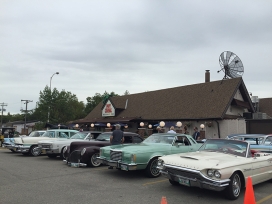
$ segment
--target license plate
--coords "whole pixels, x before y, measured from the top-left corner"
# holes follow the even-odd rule
[[[181,185],[190,186],[190,181],[187,179],[183,179],[179,178],[179,182]]]
[[[44,149],[43,148],[41,153],[43,154],[46,154],[46,150]]]
[[[128,170],[128,169],[126,165],[121,165],[120,168],[121,166],[121,170],[129,171]]]
[[[77,163],[71,163],[71,167],[79,167],[79,164]]]

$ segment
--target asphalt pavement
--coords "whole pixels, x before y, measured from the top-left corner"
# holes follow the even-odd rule
[[[51,159],[46,156],[30,157],[32,156],[25,156],[19,153],[14,153],[0,147],[0,203],[11,204],[23,203],[30,204],[34,203],[47,204],[81,203],[96,204],[160,204],[163,196],[165,196],[168,204],[181,204],[179,203],[194,204],[198,203],[205,204],[242,204],[244,199],[244,189],[238,200],[230,201],[225,199],[223,193],[196,188],[192,188],[184,186],[172,186],[164,177],[152,178],[147,178],[142,171],[135,171],[127,172],[114,169],[110,170],[105,166],[94,168],[75,168],[69,167],[65,164],[59,158]],[[268,204],[272,203],[271,181],[254,186],[254,191],[257,204]]]

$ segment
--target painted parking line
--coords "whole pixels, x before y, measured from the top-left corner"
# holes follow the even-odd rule
[[[144,183],[143,186],[150,185],[163,182],[168,181],[168,179],[163,179],[165,180],[161,180],[153,182]]]
[[[260,200],[256,202],[256,204],[260,204],[270,199],[271,197],[272,199],[272,194],[268,195],[270,196],[267,196]]]

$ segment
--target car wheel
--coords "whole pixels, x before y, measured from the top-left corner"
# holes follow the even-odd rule
[[[148,164],[145,170],[146,175],[149,177],[154,178],[160,176],[160,172],[158,168],[157,170],[157,166],[158,158],[153,158]]]
[[[179,185],[179,182],[171,180],[170,178],[169,181],[172,185],[176,186]]]
[[[65,159],[65,157],[66,159],[65,154],[67,150],[67,146],[64,146],[61,151],[60,157],[61,159]]]
[[[30,150],[30,154],[33,156],[39,156],[41,153],[41,149],[36,145],[32,145],[34,146],[31,146]]]
[[[97,167],[101,165],[101,163],[97,162],[97,159],[96,159],[99,155],[99,153],[94,153],[91,157],[90,161],[89,162],[88,166],[95,167]]]
[[[242,185],[240,176],[236,171],[230,178],[230,182],[226,189],[225,190],[225,194],[228,199],[232,200],[236,200],[239,196],[241,191],[241,187]]]
[[[56,158],[58,156],[54,154],[48,154],[46,155],[50,158]]]

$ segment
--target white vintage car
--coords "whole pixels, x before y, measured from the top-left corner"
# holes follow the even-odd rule
[[[244,141],[221,139],[208,139],[197,152],[182,153],[165,156],[159,158],[157,167],[163,176],[167,177],[172,185],[183,185],[208,189],[216,191],[223,191],[227,198],[233,200],[238,198],[242,189],[246,186],[247,177],[251,177],[253,185],[272,179],[272,154],[254,151],[250,149],[250,144]]]
[[[77,130],[63,129],[50,129],[52,130],[47,130],[42,136],[38,137],[28,137],[14,138],[14,151],[19,152],[20,152],[25,155],[29,155],[30,154],[33,156],[37,156],[41,154],[41,150],[38,146],[38,142],[42,140],[46,140],[51,139],[49,140],[59,139],[61,138],[65,140],[69,138],[78,132]]]
[[[64,158],[63,155],[64,149],[71,144],[71,142],[75,141],[79,141],[86,140],[97,139],[95,138],[103,132],[99,131],[83,131],[75,134],[69,139],[63,140],[64,139],[48,140],[43,140],[38,142],[38,146],[41,150],[43,154],[48,154],[46,155],[50,158],[54,158],[58,156],[59,156],[63,159]]]

